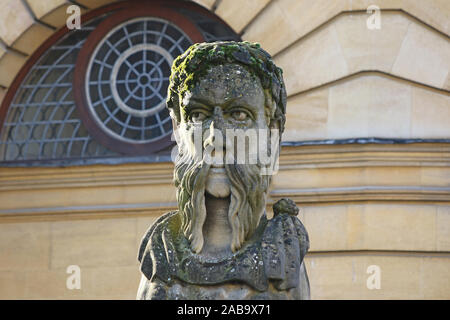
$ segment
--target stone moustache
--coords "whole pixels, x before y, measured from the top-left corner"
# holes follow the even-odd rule
[[[286,93],[281,69],[274,64],[269,54],[258,45],[245,42],[215,42],[195,44],[174,61],[168,90],[167,105],[173,120],[178,148],[178,154],[175,161],[174,180],[177,190],[178,210],[164,214],[149,229],[142,240],[138,255],[142,276],[137,295],[139,299],[310,299],[309,284],[303,260],[309,248],[308,234],[297,216],[298,210],[294,202],[288,199],[282,199],[273,206],[273,219],[266,218],[266,201],[271,175],[261,175],[261,163],[232,163],[220,161],[204,161],[206,154],[213,155],[213,159],[221,158],[231,151],[218,144],[214,136],[218,131],[227,139],[225,132],[230,129],[255,130],[266,130],[268,135],[277,130],[279,140],[284,129],[286,108]],[[195,131],[198,127],[202,129],[205,138],[199,148],[194,147]],[[278,161],[279,143],[276,147],[268,146],[269,151],[276,154]],[[235,148],[252,149],[245,143]]]

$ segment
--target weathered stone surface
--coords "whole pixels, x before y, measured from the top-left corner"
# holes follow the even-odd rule
[[[412,23],[403,42],[398,56],[392,68],[392,73],[408,79],[413,79],[419,82],[431,85],[438,88],[443,88],[450,69],[450,45],[447,38],[430,30],[422,25],[416,23]]]
[[[6,0],[0,2],[0,37],[7,45],[11,45],[25,30],[33,24],[33,19],[21,1],[13,0]],[[5,69],[0,66],[1,74],[5,73]]]
[[[37,0],[26,0],[37,18],[39,19],[41,18],[53,10],[64,4],[67,1],[63,0],[49,0],[45,1]]]
[[[215,2],[215,0],[192,0],[195,2],[209,9],[211,9]]]
[[[51,268],[65,268],[69,265],[76,264],[82,267],[96,267],[117,266],[117,267],[130,265],[134,261],[134,257],[132,248],[135,248],[136,238],[134,231],[136,227],[136,219],[127,220],[119,219],[106,219],[108,220],[91,221],[87,220],[74,222],[52,222]],[[125,233],[124,230],[131,230]]]
[[[237,32],[241,32],[242,30],[271,0],[253,0],[251,1],[230,0],[226,1],[220,1],[215,13],[225,21]],[[239,6],[239,10],[235,10],[238,8]]]
[[[173,63],[168,93],[167,104],[176,127],[177,144],[179,153],[175,161],[174,181],[177,188],[178,210],[163,215],[149,229],[142,240],[138,256],[143,276],[136,297],[141,299],[309,299],[309,283],[303,260],[309,248],[309,239],[305,228],[297,217],[298,209],[292,200],[280,199],[273,207],[273,219],[267,220],[265,211],[267,194],[272,172],[263,174],[262,149],[252,149],[253,145],[266,146],[261,140],[247,143],[235,135],[235,130],[248,134],[257,132],[269,137],[275,134],[275,142],[279,141],[285,124],[286,102],[286,93],[281,70],[275,66],[270,56],[256,44],[232,42],[218,42],[210,44],[206,43],[193,45]],[[271,150],[275,153],[279,146],[272,145]],[[242,150],[245,154],[242,159],[238,155]],[[256,163],[249,162],[254,155]]]
[[[49,28],[42,25],[36,23],[26,30],[16,41],[13,46],[16,49],[20,51],[31,55],[40,45],[52,35],[53,31]]]
[[[448,138],[450,135],[450,107],[450,96],[437,92],[418,87],[415,87],[412,92],[411,132],[411,136],[417,138],[417,137],[440,138]]]
[[[20,69],[26,61],[26,57],[13,53],[9,52],[3,55],[0,59],[0,70],[3,70],[0,74],[0,85],[7,87],[11,84],[15,76]]]

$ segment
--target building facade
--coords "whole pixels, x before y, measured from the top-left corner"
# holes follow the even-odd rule
[[[171,122],[164,104],[171,61],[195,41],[242,40],[261,43],[283,70],[288,93],[286,129],[283,138],[279,172],[273,178],[267,211],[270,216],[272,203],[285,196],[294,200],[300,208],[299,217],[309,232],[311,247],[305,260],[313,299],[450,299],[450,3],[446,0],[262,0],[240,1],[236,0],[168,1],[146,0],[117,1],[107,0],[0,0],[0,299],[134,299],[140,278],[137,256],[139,243],[147,228],[158,216],[177,207],[173,182]]]

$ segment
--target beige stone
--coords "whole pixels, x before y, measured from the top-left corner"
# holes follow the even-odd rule
[[[449,91],[450,91],[450,72],[449,75],[448,74],[447,79],[443,89]]]
[[[63,0],[49,0],[44,1],[40,0],[26,0],[37,18],[39,19],[46,15],[48,13],[52,11],[62,5],[67,1]]]
[[[0,88],[0,106],[6,94],[7,90],[7,89]]]
[[[327,139],[339,139],[357,137],[404,138],[408,138],[410,130],[410,112],[411,90],[410,86],[383,77],[367,75],[369,76],[358,77],[335,85],[330,88],[329,99],[329,108],[327,134]]]
[[[348,74],[348,68],[345,60],[342,54],[334,26],[332,26],[320,30],[312,36],[286,50],[275,58],[275,63],[283,69],[286,86],[288,95],[292,95],[326,83],[332,80],[340,78]]]
[[[383,204],[370,204],[360,205],[352,204],[330,205],[304,206],[299,208],[303,215],[301,220],[308,231],[310,239],[310,252],[324,252],[353,250],[398,251],[447,251],[448,241],[448,207],[441,207],[433,205]],[[436,215],[436,210],[441,210],[440,214]]]
[[[442,251],[446,252],[450,251],[450,206],[437,206],[436,225],[436,247],[437,251]]]
[[[362,285],[352,281],[352,267],[352,259],[348,257],[335,256],[331,255],[315,255],[307,254],[305,258],[306,268],[311,286],[311,299],[351,299],[352,297],[357,298],[358,293],[363,290],[359,289]]]
[[[316,90],[295,96],[288,99],[287,104],[286,126],[283,135],[283,141],[290,141],[315,140],[324,139],[327,135],[328,103],[328,88],[325,88]]]
[[[53,34],[53,30],[40,24],[35,24],[27,29],[15,42],[13,46],[16,49],[20,51],[31,55],[39,46]]]
[[[235,31],[239,33],[271,0],[253,0],[249,1],[231,0],[226,1],[220,1],[215,13],[230,25]]]
[[[256,18],[245,32],[243,38],[250,41],[258,41],[272,54],[276,54],[303,36],[341,11],[343,5],[343,1],[316,1],[312,2],[308,0],[282,0],[271,2],[266,10]]]
[[[396,250],[419,251],[436,251],[436,206],[383,204],[378,205],[367,205],[364,209],[364,228],[365,248],[373,250]]]
[[[114,267],[134,265],[136,260],[137,247],[136,246],[136,222],[135,218],[125,219],[87,220],[60,222],[52,222],[51,268],[66,268],[70,265],[77,265],[81,267]]]
[[[346,218],[347,210],[346,206],[328,206],[318,207],[320,206],[306,207],[302,208],[304,217],[302,221],[304,224],[308,232],[310,240],[310,251],[337,251],[345,249],[347,247],[346,240],[346,226],[347,220]]]
[[[7,52],[5,48],[1,46],[0,47],[0,59],[1,59],[3,55]]]
[[[22,271],[0,271],[0,299],[5,300],[13,300],[22,299],[26,296],[25,292],[27,288],[26,280],[24,276],[24,272]]]
[[[448,255],[446,259],[431,257],[424,257],[422,262],[421,275],[423,289],[423,293],[424,299],[443,299],[448,300],[450,297],[450,260]]]
[[[271,53],[275,54],[302,37],[311,33],[311,31],[328,22],[334,17],[339,15],[345,10],[366,10],[369,6],[375,4],[371,0],[339,0],[331,2],[327,0],[319,0],[312,2],[308,0],[281,0],[279,1],[273,1],[265,11],[265,15],[257,16],[246,31],[244,35],[245,39],[251,41],[264,41],[264,43]],[[428,24],[447,34],[448,34],[449,25],[448,2],[445,0],[434,1],[432,5],[420,0],[380,0],[375,3],[382,9],[393,9],[398,10],[398,15],[402,9]],[[270,17],[273,17],[276,22],[276,16],[282,16],[286,21],[275,30],[276,23],[270,23]],[[384,32],[383,41],[386,41],[394,35]],[[388,12],[382,12],[382,26],[385,17]],[[367,17],[369,13],[363,13],[362,17]],[[384,22],[384,26],[389,26]],[[278,38],[275,34],[279,34]]]
[[[393,74],[409,79],[439,88],[443,88],[450,69],[450,42],[443,36],[434,32],[430,29],[419,24],[413,22],[410,26],[397,58],[392,69]]]
[[[307,255],[305,261],[310,280],[312,299],[440,299],[449,298],[448,284],[438,284],[436,280],[441,277],[448,277],[448,272],[445,268],[448,258],[434,258],[436,263],[434,271],[438,272],[431,282],[422,272],[424,259],[428,259],[415,254],[408,256],[404,255],[398,256],[387,254],[336,254],[323,254]],[[373,265],[380,267],[380,289],[368,289],[367,280],[374,273],[368,273],[368,267]]]
[[[116,2],[118,1],[116,0],[77,0],[77,2],[91,9],[100,7],[106,5]]]
[[[345,10],[366,10],[371,5],[376,5],[382,9],[391,9],[404,11],[423,22],[432,26],[445,34],[449,34],[450,8],[450,3],[446,0],[434,0],[430,1],[416,0],[378,0],[375,2],[371,0],[345,0],[346,4]],[[381,13],[384,15],[385,12]],[[382,20],[383,22],[383,15]]]
[[[421,267],[423,258],[414,254],[410,256],[406,255],[402,255],[398,256],[386,254],[385,256],[381,255],[368,255],[366,259],[361,259],[362,269],[362,284],[363,290],[362,294],[367,298],[374,299],[399,299],[409,297],[406,299],[423,299],[423,292],[421,287],[422,277]],[[371,290],[367,288],[367,280],[371,274],[367,272],[367,268],[372,265],[379,266],[381,273],[380,289],[373,289]]]
[[[66,25],[67,19],[67,18],[71,15],[67,13],[67,8],[74,4],[68,3],[63,5],[62,5],[55,9],[50,12],[41,18],[41,20],[48,24],[57,28],[59,28],[65,25]],[[80,13],[82,14],[87,13],[85,9],[80,7]]]
[[[20,69],[26,61],[26,57],[11,52],[3,55],[0,60],[0,85],[7,87],[11,84],[16,75]]]
[[[413,89],[412,104],[411,135],[414,138],[446,138],[450,137],[450,107],[450,96],[422,88],[417,87]]]
[[[24,296],[20,297],[22,299],[81,299],[85,297],[85,280],[83,267],[80,271],[81,289],[74,289],[72,290],[68,289],[66,284],[68,277],[72,275],[66,272],[67,267],[49,270],[50,269],[43,269],[31,271],[27,271],[23,276],[26,282],[25,290],[26,289]]]
[[[403,8],[414,16],[439,30],[445,34],[450,35],[450,2],[446,0],[434,0],[431,2],[426,2],[419,0],[403,0]]]
[[[346,248],[349,250],[357,250],[366,249],[365,239],[365,235],[364,231],[366,222],[365,220],[364,211],[365,205],[351,204],[347,206],[347,211],[346,220],[347,220],[345,233],[347,238],[346,241]]]
[[[11,45],[25,30],[33,24],[33,19],[26,9],[21,1],[13,0],[4,0],[0,2],[0,37],[7,45]],[[0,66],[1,73],[4,73],[4,69]]]
[[[399,12],[382,12],[382,29],[378,30],[371,30],[366,26],[367,18],[367,14],[346,14],[341,16],[333,23],[336,29],[340,44],[349,69],[350,74],[365,70],[377,70],[389,73],[398,54],[403,40],[411,22],[407,16]]]
[[[446,167],[442,168],[443,167],[422,167],[421,170],[421,186],[428,186],[441,187],[445,188],[449,187],[450,175],[450,168]]]
[[[137,223],[136,240],[137,240],[136,245],[137,250],[136,251],[136,262],[137,260],[137,251],[141,243],[142,239],[146,234],[147,231],[150,227],[155,221],[158,217],[165,213],[166,212],[160,212],[160,214],[158,215],[152,216],[140,217],[136,219]]]
[[[271,54],[278,52],[283,47],[295,40],[296,36],[290,24],[285,18],[283,11],[279,8],[278,1],[271,1],[266,10],[263,10],[249,26],[242,35],[242,39],[247,41],[260,43],[263,48]]]
[[[110,266],[90,268],[81,268],[82,276],[82,280],[84,284],[82,282],[82,288],[89,299],[111,299],[111,296],[119,296],[123,299],[135,299],[141,276],[138,264],[136,259],[136,263],[133,265],[121,267]]]
[[[50,189],[42,189],[38,191],[27,189],[21,191],[3,192],[0,193],[0,209],[52,207],[91,206],[102,206],[107,205],[161,202],[166,203],[174,202],[176,197],[174,186],[162,185],[153,185],[147,186],[143,185],[133,186],[110,186],[103,188],[78,188],[74,190],[70,188]],[[28,199],[24,203],[23,199]]]
[[[361,178],[364,185],[375,186],[415,186],[419,185],[421,180],[422,172],[420,167],[388,167],[376,166],[374,167],[369,167],[365,168],[364,173]]]
[[[215,0],[193,0],[193,2],[195,2],[209,9],[211,9],[215,2]]]
[[[50,228],[48,223],[43,222],[41,223],[4,223],[0,224],[0,271],[22,271],[32,269],[37,269],[48,268],[50,257]]]
[[[281,170],[273,177],[272,184],[273,191],[290,189],[297,190],[316,188],[332,188],[353,187],[376,186],[418,186],[422,181],[422,172],[420,167],[384,167],[377,166],[373,167],[323,168],[295,168],[288,170]]]

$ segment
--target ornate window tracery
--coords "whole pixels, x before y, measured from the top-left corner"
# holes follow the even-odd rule
[[[171,145],[172,124],[165,106],[165,101],[172,60],[195,42],[225,40],[239,40],[238,36],[222,21],[206,10],[192,3],[174,1],[136,4],[132,2],[124,2],[95,10],[82,18],[82,29],[74,31],[61,30],[44,44],[29,60],[11,86],[0,109],[0,162],[9,163],[62,160],[66,161],[97,158],[123,158],[125,162],[129,157],[161,153]]]

